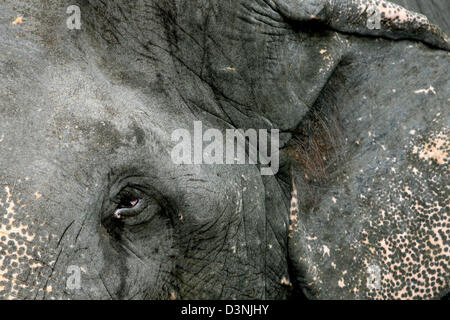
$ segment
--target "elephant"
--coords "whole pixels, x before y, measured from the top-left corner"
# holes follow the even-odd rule
[[[0,98],[0,298],[11,299],[439,299],[448,294],[450,276],[448,171],[449,149],[449,40],[443,31],[432,22],[439,23],[443,13],[430,5],[425,9],[438,15],[429,18],[385,0],[162,0],[102,1],[5,0],[1,3]],[[261,175],[261,164],[178,164],[170,156],[175,144],[171,133],[181,128],[193,132],[194,121],[221,132],[231,129],[279,130],[279,149],[280,169],[272,175]],[[68,7],[79,7],[81,28],[68,28]]]

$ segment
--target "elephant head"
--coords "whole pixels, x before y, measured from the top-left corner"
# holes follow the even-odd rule
[[[322,286],[311,267],[318,264],[307,250],[307,224],[297,217],[300,194],[292,188],[303,172],[296,167],[300,162],[292,144],[319,102],[330,96],[324,93],[334,75],[381,40],[385,51],[415,42],[396,42],[380,38],[420,40],[434,48],[419,44],[424,55],[443,57],[449,47],[447,37],[424,17],[385,1],[274,0],[196,1],[173,0],[111,1],[86,0],[80,4],[81,30],[69,30],[66,25],[68,1],[7,1],[0,12],[1,45],[0,116],[0,296],[15,299],[217,299],[221,298],[282,299],[306,293],[309,297],[324,297]],[[173,131],[182,128],[194,133],[193,121],[201,121],[204,128],[280,130],[280,173],[272,176],[262,176],[259,165],[188,165],[174,163],[171,154],[176,142],[171,139]],[[373,5],[380,11],[380,28],[374,28],[368,22]],[[442,293],[446,285],[439,285],[435,295]]]

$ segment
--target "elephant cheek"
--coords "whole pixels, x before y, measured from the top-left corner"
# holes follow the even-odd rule
[[[72,209],[68,202],[60,201],[69,198],[61,192],[58,196],[58,201],[52,200],[55,198],[48,190],[33,183],[33,178],[28,177],[18,178],[15,183],[7,184],[0,187],[0,296],[9,299],[56,299],[100,297],[108,296],[105,290],[98,281],[98,268],[101,261],[100,249],[98,245],[99,239],[95,231],[95,217],[90,210],[81,206]],[[87,220],[86,215],[92,218]]]
[[[30,199],[21,192],[18,183],[14,185],[3,186],[0,192],[0,296],[10,299],[31,299],[45,296],[53,291],[53,287],[48,281],[53,275],[54,268],[58,259],[57,241],[58,237],[57,233],[49,226],[32,214],[32,209],[43,196],[37,191]]]

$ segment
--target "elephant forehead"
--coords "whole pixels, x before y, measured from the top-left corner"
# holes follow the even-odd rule
[[[146,139],[150,139],[149,143],[154,145],[154,140],[162,140],[167,134],[169,126],[178,127],[177,119],[166,112],[168,103],[155,95],[149,94],[145,96],[124,86],[115,85],[106,80],[95,67],[88,71],[82,70],[80,65],[74,63],[62,66],[48,66],[42,70],[37,83],[26,83],[28,90],[26,94],[19,92],[19,84],[11,81],[5,86],[10,98],[2,100],[0,116],[3,120],[0,129],[0,137],[3,137],[0,147],[10,151],[12,159],[16,155],[22,159],[24,153],[30,154],[34,151],[62,153],[60,147],[66,147],[71,153],[90,152],[112,154],[122,148],[145,144]]]
[[[85,120],[98,123],[108,120],[117,127],[117,130],[122,131],[134,123],[141,122],[144,129],[151,129],[156,128],[162,130],[161,121],[171,122],[166,110],[169,103],[155,92],[148,93],[144,96],[141,92],[133,90],[122,84],[116,84],[111,81],[94,65],[81,66],[75,62],[62,67],[51,66],[46,69],[46,73],[41,77],[44,86],[40,88],[44,98],[41,104],[45,107],[35,110],[39,112],[45,109],[57,124],[66,122],[81,122]],[[89,68],[83,71],[82,68]]]

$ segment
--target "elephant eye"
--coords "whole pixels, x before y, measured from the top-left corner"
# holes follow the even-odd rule
[[[107,214],[107,218],[115,225],[131,226],[142,225],[148,222],[156,215],[164,211],[163,210],[158,201],[150,195],[139,189],[131,187],[126,187],[112,200],[114,205],[111,211]]]

